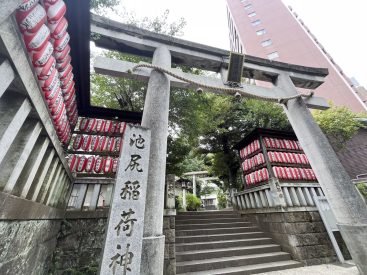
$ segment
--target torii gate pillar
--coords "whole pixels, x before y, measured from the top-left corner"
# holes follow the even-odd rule
[[[324,134],[314,120],[310,112],[301,98],[288,100],[284,108],[290,122],[297,137],[309,159],[321,186],[336,218],[337,224],[354,261],[362,274],[367,274],[367,209],[365,204],[358,194],[349,177]],[[289,97],[298,93],[288,74],[280,74],[277,79],[276,86],[281,88]]]
[[[166,157],[167,145],[168,125],[170,86],[170,82],[167,76],[163,73],[153,70],[149,79],[144,108],[142,122],[142,126],[151,129],[150,161],[149,164],[145,213],[145,218],[142,253],[141,269],[141,274],[148,275],[158,275],[163,274],[165,237],[163,233],[164,190],[165,184]],[[153,56],[152,64],[168,69],[171,69],[171,56],[169,51],[164,45],[156,49]]]

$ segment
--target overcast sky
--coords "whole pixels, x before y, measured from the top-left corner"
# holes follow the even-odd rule
[[[287,5],[291,5],[300,17],[344,71],[346,75],[355,77],[360,84],[367,87],[367,30],[367,0],[350,0],[346,1],[324,0],[283,0]],[[142,0],[121,0],[124,7],[129,11],[135,13],[138,18],[146,16],[151,18],[162,14],[167,9],[171,10],[169,20],[174,21],[182,16],[188,21],[182,38],[220,48],[229,49],[228,35],[225,0],[156,0],[152,1]]]

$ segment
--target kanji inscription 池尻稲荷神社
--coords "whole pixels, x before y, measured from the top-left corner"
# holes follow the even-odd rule
[[[100,270],[101,275],[113,274],[140,274],[140,269],[142,246],[144,222],[144,214],[146,195],[147,179],[149,163],[150,141],[150,131],[144,128],[130,125],[127,125],[123,142],[112,200],[104,249]]]

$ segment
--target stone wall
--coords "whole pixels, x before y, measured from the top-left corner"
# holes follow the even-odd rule
[[[164,216],[164,220],[163,233],[165,236],[165,240],[164,261],[164,275],[175,275],[176,273],[176,267],[175,246],[175,216]]]
[[[64,274],[97,274],[105,235],[105,231],[107,223],[107,217],[102,218],[74,219],[67,219],[62,222],[61,229],[57,240],[57,244],[53,258],[50,273],[55,275]]]
[[[30,220],[26,221],[12,220],[0,220],[0,274],[4,275],[27,274],[33,274],[37,275],[48,274],[49,266],[51,262],[52,254],[55,248],[56,240],[60,228],[61,220]]]
[[[300,211],[298,212],[278,212],[266,213],[246,214],[246,218],[257,223],[263,231],[269,232],[275,241],[282,246],[285,251],[291,253],[293,259],[300,261],[307,265],[312,265],[332,262],[336,260],[336,255],[334,251],[330,240],[320,216],[317,211]]]
[[[107,225],[107,211],[88,211],[81,212],[71,211],[67,213],[67,217],[62,223],[57,242],[55,252],[53,256],[52,263],[49,273],[54,275],[69,274],[76,274],[91,275],[97,274],[105,237],[105,232]],[[175,249],[174,245],[175,241],[175,220],[174,216],[164,216],[164,227],[163,232],[166,240],[165,249],[164,274],[170,275],[174,275],[176,266],[175,255]]]

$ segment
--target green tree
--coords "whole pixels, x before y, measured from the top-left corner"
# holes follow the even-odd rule
[[[218,205],[219,209],[221,209],[226,208],[227,204],[227,197],[225,193],[220,189],[219,189],[217,193]]]
[[[116,109],[122,109],[122,110],[139,112],[143,110],[144,101],[146,90],[146,83],[135,80],[125,78],[103,75],[92,72],[91,77],[91,105],[105,107]],[[149,61],[149,59],[144,59],[131,55],[118,52],[109,51],[101,53],[106,57],[132,62]]]
[[[170,10],[166,9],[163,14],[152,19],[145,17],[141,19],[137,19],[134,14],[130,13],[125,14],[122,16],[126,24],[128,24],[152,31],[157,33],[164,34],[171,36],[183,36],[183,30],[187,23],[183,17],[179,18],[176,22],[169,22],[169,16]]]
[[[271,128],[287,130],[291,129],[290,125],[285,115],[281,106],[272,103],[250,99],[238,100],[232,97],[218,96],[212,96],[212,102],[211,106],[205,115],[210,123],[207,128],[203,131],[203,135],[201,141],[202,153],[212,153],[210,160],[211,164],[210,171],[221,178],[225,183],[225,189],[231,186],[238,187],[240,182],[238,173],[239,169],[239,161],[237,152],[232,147],[256,127]]]
[[[182,175],[182,173],[186,172],[183,165],[182,164],[187,156],[190,152],[191,148],[191,146],[187,139],[186,135],[182,135],[176,138],[171,135],[169,135],[167,139],[167,158],[166,162],[167,164],[166,170],[166,174],[169,174]]]
[[[201,200],[197,197],[190,193],[187,193],[186,196],[186,209],[189,211],[197,211],[201,204]]]
[[[180,175],[186,172],[197,171],[203,171],[207,170],[207,166],[206,166],[204,161],[205,155],[201,154],[198,154],[191,144],[190,145],[188,154],[184,155],[182,161],[176,162],[175,166],[171,167],[175,169],[175,173],[176,175]],[[171,154],[169,152],[167,161],[167,163]]]
[[[317,110],[312,112],[315,120],[326,135],[335,151],[339,151],[345,147],[347,141],[351,139],[358,131],[364,125],[357,119],[366,116],[366,114],[362,114],[354,113],[345,107],[336,106],[330,103],[331,107],[328,109],[323,111]]]
[[[206,185],[202,186],[201,185],[200,196],[205,196],[203,197],[213,194],[215,192],[215,188],[209,184],[204,184]]]
[[[107,8],[112,9],[120,3],[120,0],[92,0],[90,1],[91,9],[92,9],[96,11],[99,11]]]

